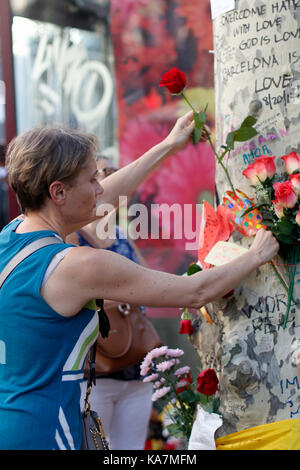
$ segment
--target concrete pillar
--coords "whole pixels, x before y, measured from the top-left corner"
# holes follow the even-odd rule
[[[260,155],[276,155],[276,164],[279,170],[283,169],[281,156],[293,150],[300,153],[300,99],[295,93],[300,89],[300,48],[300,2],[290,0],[282,1],[236,0],[236,9],[223,13],[214,19],[216,130],[217,146],[224,145],[227,133],[239,126],[247,115],[251,114],[258,118],[256,126],[259,135],[247,142],[236,143],[227,163],[233,185],[251,197],[254,193],[242,171]],[[217,371],[220,382],[221,413],[224,417],[224,425],[218,432],[218,436],[224,435],[257,425],[292,418],[300,419],[300,265],[297,270],[294,296],[298,301],[298,305],[292,304],[287,329],[282,329],[288,296],[268,264],[251,275],[235,289],[233,296],[207,305],[214,324],[210,325],[201,314],[197,319],[198,330],[191,339],[199,354],[203,368],[212,367]],[[218,166],[216,176],[217,188],[220,200],[229,186],[222,171]],[[248,247],[253,239],[235,233],[230,240]],[[282,271],[286,273],[286,266],[281,266]]]

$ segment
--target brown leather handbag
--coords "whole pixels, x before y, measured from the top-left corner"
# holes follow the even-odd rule
[[[113,301],[104,301],[104,308],[110,323],[110,329],[108,337],[104,338],[100,335],[98,335],[96,353],[96,376],[101,376],[120,371],[143,360],[146,354],[153,349],[162,345],[159,335],[151,322],[143,312],[140,307]]]

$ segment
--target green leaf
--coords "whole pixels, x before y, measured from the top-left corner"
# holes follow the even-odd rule
[[[196,263],[194,263],[190,265],[187,271],[187,274],[188,276],[196,273],[197,272],[201,271],[202,270],[200,266]]]
[[[175,437],[182,438],[180,437],[185,437],[183,430],[179,429],[179,428],[178,424],[173,423],[168,425],[167,426],[167,430],[168,430],[170,435]]]
[[[243,127],[252,127],[255,123],[256,125],[257,119],[252,116],[247,116],[249,117],[246,117],[240,127],[242,128]]]
[[[218,397],[216,398],[214,398],[213,401],[212,405],[213,411],[213,413],[217,413],[219,409],[220,405],[220,398]]]
[[[274,222],[270,220],[263,219],[263,224],[267,227],[271,229],[271,232],[273,227],[274,229]]]
[[[258,133],[255,128],[251,127],[242,127],[234,132],[234,141],[238,141],[241,142],[246,141],[257,135]]]
[[[194,114],[195,127],[193,133],[193,143],[196,144],[199,142],[202,136],[203,127],[206,121],[206,113],[202,111],[199,112]]]
[[[280,233],[275,233],[273,232],[278,241],[280,241],[288,245],[291,245],[295,243],[295,239],[293,237]]]
[[[192,389],[188,388],[190,389],[184,391],[179,394],[180,398],[187,403],[193,403],[198,401],[198,396],[194,393]]]
[[[253,126],[257,121],[254,117],[250,116],[247,116],[242,123],[239,129],[230,132],[227,136],[226,140],[226,144],[227,148],[232,149],[234,149],[234,142],[237,141],[247,141],[259,133],[256,130]]]
[[[278,227],[280,233],[286,235],[292,235],[292,234],[294,230],[294,226],[287,218],[283,217],[278,221],[277,225],[277,229]]]
[[[252,205],[242,213],[242,217],[249,213],[250,212],[256,209],[259,210],[264,207],[268,207],[268,205],[266,204],[255,204],[257,205]]]
[[[233,132],[235,131],[231,132],[227,135],[226,142],[227,147],[231,149],[234,149],[234,138],[235,132]]]

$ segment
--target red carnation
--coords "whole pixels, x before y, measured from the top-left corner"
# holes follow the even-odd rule
[[[186,84],[186,78],[184,73],[174,66],[171,70],[162,74],[161,81],[159,82],[159,86],[162,87],[167,87],[169,91],[173,94],[178,94],[185,88]]]
[[[202,371],[197,378],[197,391],[205,395],[213,395],[217,390],[219,381],[215,372],[213,369],[207,369],[203,371]]]
[[[178,394],[182,393],[184,391],[188,390],[189,385],[192,384],[191,376],[190,372],[186,375],[187,376],[180,379],[179,380],[177,385],[176,392]]]

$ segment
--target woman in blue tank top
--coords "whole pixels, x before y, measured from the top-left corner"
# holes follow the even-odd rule
[[[91,396],[91,406],[101,417],[103,428],[111,450],[144,450],[152,407],[152,383],[143,383],[140,371],[140,363],[136,363],[116,372],[96,377],[96,385]],[[102,234],[97,232],[98,221],[97,220],[82,229],[78,232],[67,237],[67,241],[73,242],[82,246],[90,246],[107,249],[125,257],[136,263],[147,265],[138,249],[131,239],[113,222],[112,231],[113,238],[107,238],[107,231],[103,230]],[[117,171],[110,160],[98,153],[96,157],[99,174],[98,178],[100,183],[107,177]],[[103,226],[110,225],[109,220],[115,222],[116,215],[115,211],[104,220]],[[140,305],[141,313],[146,315],[146,308]],[[131,419],[134,414],[136,419]]]
[[[131,164],[105,179],[101,186],[97,179],[97,168],[95,159],[96,143],[92,136],[70,129],[44,127],[25,132],[10,143],[7,154],[7,167],[9,183],[16,194],[25,220],[15,220],[0,232],[0,273],[13,257],[32,242],[44,237],[59,237],[60,243],[42,248],[28,257],[7,277],[0,290],[0,333],[1,349],[0,374],[0,450],[81,449],[80,390],[85,359],[90,346],[96,339],[98,332],[98,321],[92,300],[102,298],[158,307],[200,307],[212,299],[228,292],[253,269],[272,258],[278,250],[277,244],[268,232],[260,231],[249,251],[233,262],[216,269],[216,274],[204,271],[189,277],[183,277],[147,269],[109,250],[99,250],[84,246],[76,247],[65,243],[66,236],[78,230],[96,218],[97,203],[117,204],[120,195],[127,195],[164,159],[185,146],[193,129],[193,113],[189,113],[178,120],[168,137]]]

